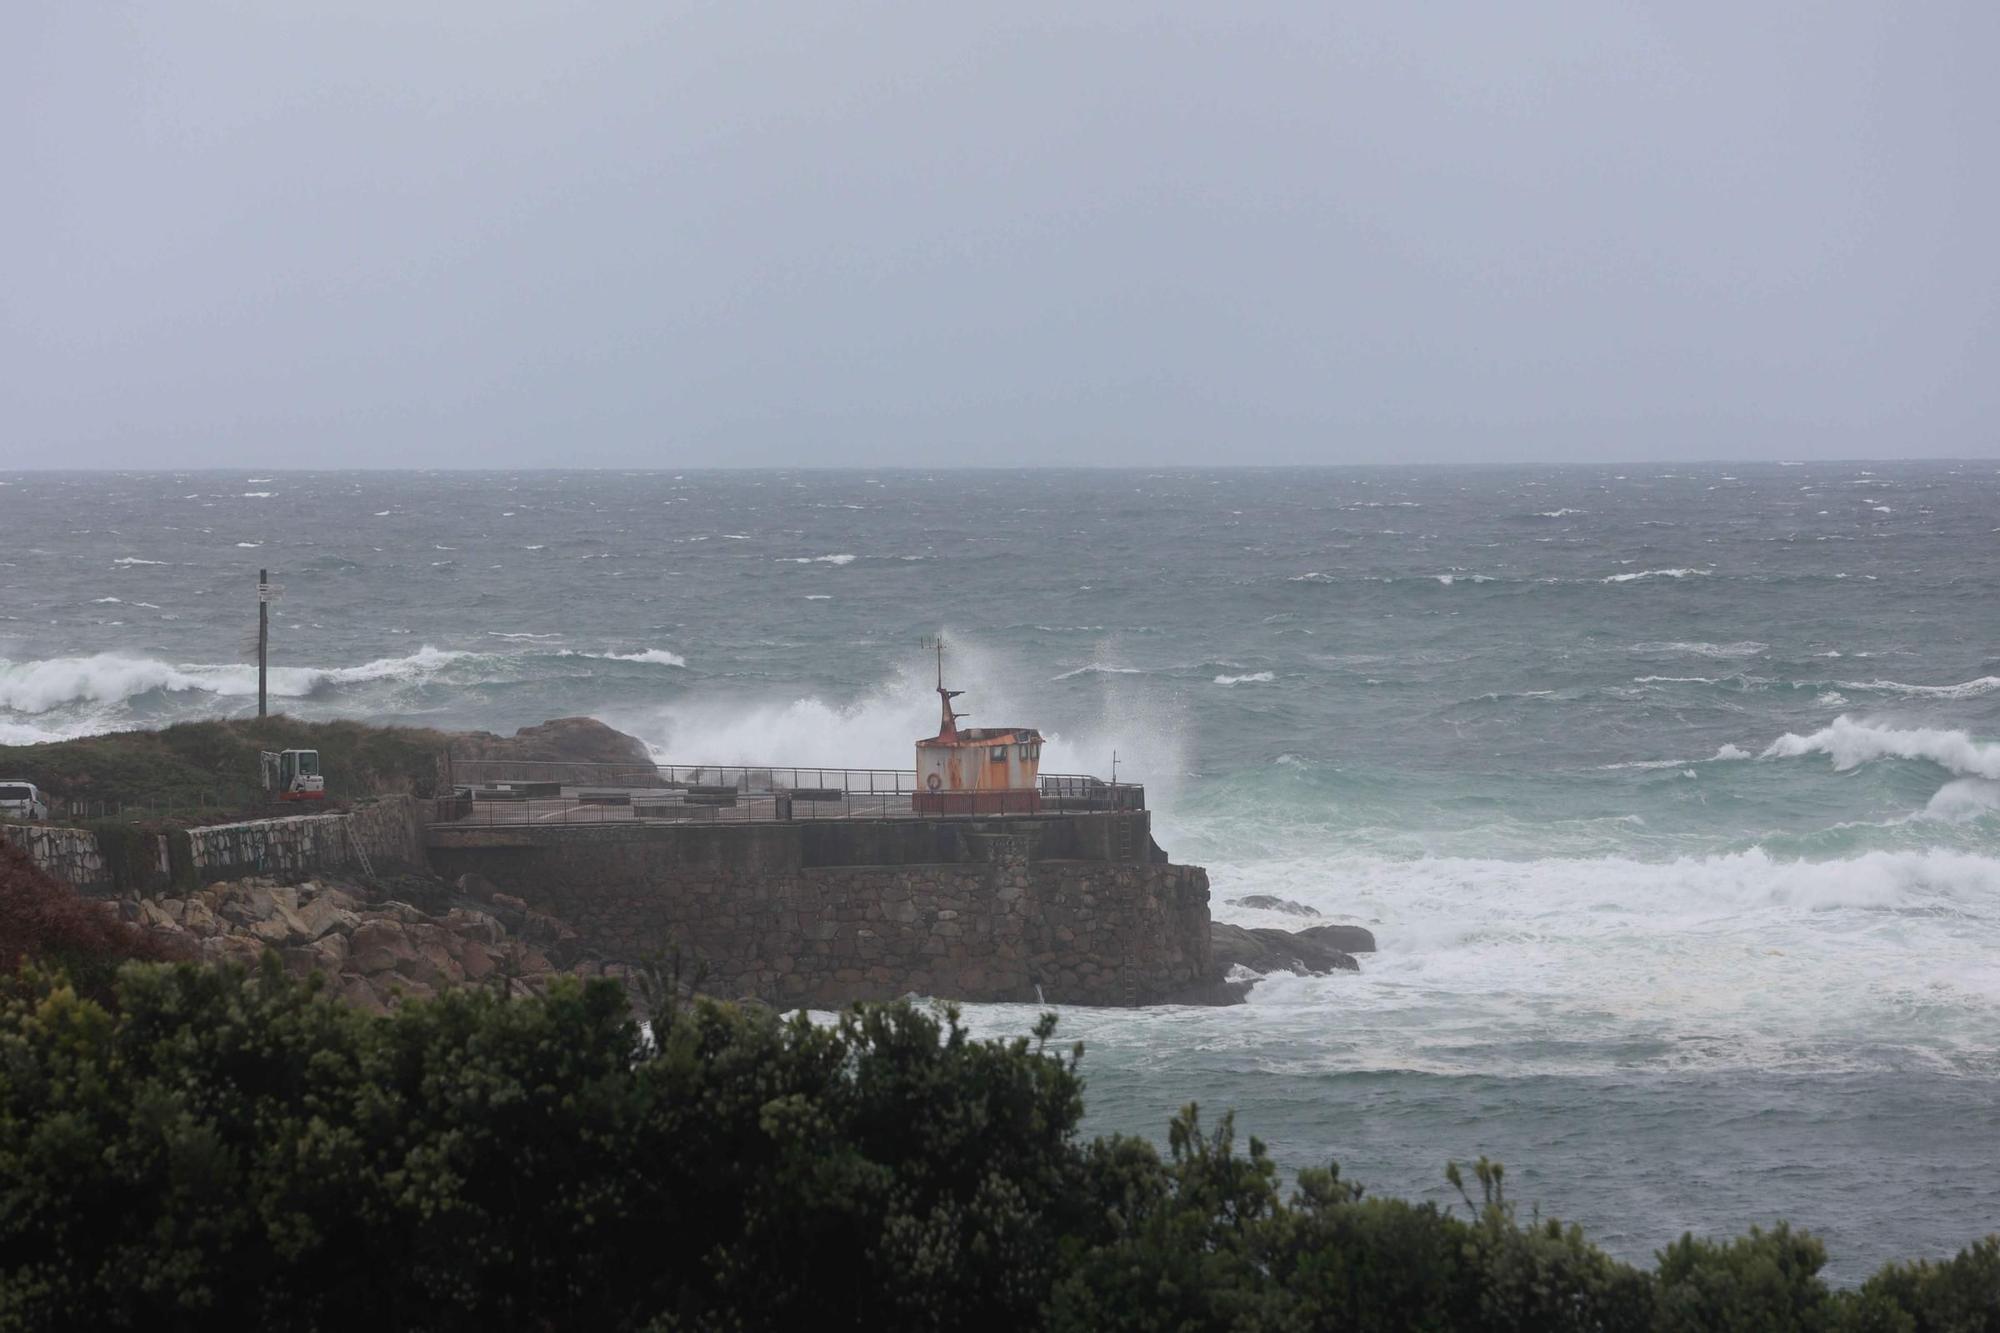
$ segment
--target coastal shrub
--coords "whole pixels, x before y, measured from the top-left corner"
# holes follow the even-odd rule
[[[8,974],[30,961],[64,972],[79,991],[100,1001],[110,1001],[117,967],[130,959],[159,960],[174,956],[167,944],[120,920],[110,904],[81,897],[73,887],[41,871],[24,850],[0,838],[0,974]]]
[[[98,820],[82,826],[93,835],[111,888],[120,895],[143,893],[155,886],[159,878],[157,836],[135,824],[121,820]]]
[[[128,964],[107,1007],[56,971],[33,966],[0,979],[0,1329],[702,1329],[1417,1330],[1998,1330],[2000,1242],[1981,1242],[1949,1262],[1890,1266],[1854,1293],[1825,1290],[1818,1243],[1782,1227],[1720,1244],[1684,1237],[1650,1270],[1612,1260],[1571,1227],[1516,1217],[1497,1165],[1477,1163],[1461,1209],[1367,1197],[1333,1167],[1303,1171],[1287,1196],[1263,1145],[1189,1108],[1169,1125],[1167,1154],[1130,1137],[1082,1141],[1079,1052],[1051,1050],[1052,1018],[1012,1042],[971,1040],[949,1011],[866,1006],[822,1023],[656,992],[650,1030],[637,1027],[616,984],[559,981],[543,999],[458,990],[372,1018],[287,975],[273,956],[260,968]]]

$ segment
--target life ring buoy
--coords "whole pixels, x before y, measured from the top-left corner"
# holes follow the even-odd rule
[[[933,792],[937,791],[942,785],[940,776],[935,773],[927,775],[926,784],[929,790]]]

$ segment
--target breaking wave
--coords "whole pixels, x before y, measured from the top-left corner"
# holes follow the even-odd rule
[[[1682,579],[1690,577],[1703,577],[1711,575],[1714,571],[1694,568],[1669,568],[1663,569],[1636,571],[1615,574],[1602,578],[1600,582],[1608,584],[1616,584],[1657,578]]]
[[[258,672],[253,664],[173,664],[152,659],[106,653],[85,657],[57,658],[21,663],[0,660],[0,708],[33,715],[75,703],[109,704],[127,701],[154,692],[179,693],[197,691],[230,698],[256,694]],[[415,653],[347,667],[327,668],[275,667],[269,671],[268,692],[279,697],[304,697],[329,684],[422,677],[469,655],[425,646]]]
[[[589,653],[566,650],[559,655],[601,660],[660,665],[684,669],[688,664],[682,655],[663,649],[647,649],[638,652],[624,653],[611,652],[601,653]]]
[[[1823,754],[1831,758],[1836,769],[1849,770],[1874,760],[1888,758],[1926,760],[1962,777],[2000,780],[2000,744],[1973,741],[1964,731],[1928,728],[1902,729],[1873,725],[1842,715],[1826,727],[1806,735],[1786,733],[1764,750],[1759,758],[1771,759]]]
[[[1769,645],[1762,642],[1745,640],[1728,643],[1716,643],[1701,641],[1666,641],[1634,643],[1629,651],[1642,654],[1682,654],[1725,659],[1758,655],[1768,650]]]

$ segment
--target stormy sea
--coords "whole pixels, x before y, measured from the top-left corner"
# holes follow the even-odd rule
[[[1036,725],[1051,737],[1042,767],[1143,782],[1172,857],[1210,868],[1217,919],[1296,928],[1299,919],[1230,902],[1266,893],[1371,927],[1381,942],[1357,974],[1264,980],[1238,1008],[1063,1011],[1060,1032],[1086,1042],[1090,1129],[1154,1135],[1189,1100],[1263,1138],[1285,1169],[1331,1160],[1379,1193],[1445,1198],[1444,1164],[1485,1154],[1507,1163],[1512,1194],[1638,1260],[1684,1230],[1727,1234],[1784,1217],[1827,1239],[1835,1280],[1851,1281],[1885,1259],[1949,1253],[2000,1221],[2000,597],[2000,470],[1988,463],[1164,471],[0,473],[0,744],[253,711],[256,571],[283,585],[272,628],[276,704],[292,714],[495,730],[584,713],[640,736],[671,762],[903,766],[936,717],[923,635],[940,633],[973,725]],[[966,1017],[981,1034],[1024,1032],[1032,1007],[976,1006]]]

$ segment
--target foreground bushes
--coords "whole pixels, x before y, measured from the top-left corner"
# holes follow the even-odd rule
[[[1172,1124],[1168,1159],[1135,1139],[1076,1140],[1082,1093],[1075,1057],[1045,1050],[1052,1024],[1010,1044],[971,1041],[956,1025],[902,1005],[860,1010],[822,1027],[711,1003],[656,1013],[657,1043],[643,1045],[615,985],[559,985],[545,1001],[458,992],[370,1019],[269,968],[255,974],[185,965],[127,967],[110,1009],[32,971],[0,986],[0,1328],[754,1329],[818,1327],[1132,1329],[1759,1329],[2000,1330],[2000,1242],[1983,1242],[1948,1263],[1889,1268],[1855,1294],[1826,1291],[1819,1243],[1781,1228],[1722,1244],[1683,1239],[1649,1273],[1606,1257],[1572,1229],[1516,1221],[1499,1167],[1479,1164],[1462,1215],[1364,1195],[1332,1169],[1302,1173],[1288,1201],[1260,1144],[1237,1150],[1228,1121],[1205,1133],[1191,1108]]]

